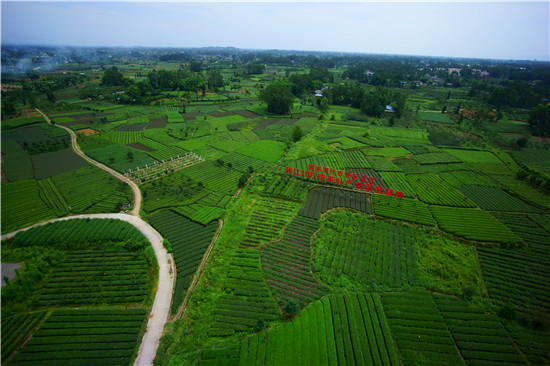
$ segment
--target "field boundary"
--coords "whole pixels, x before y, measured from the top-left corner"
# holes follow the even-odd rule
[[[223,228],[224,221],[221,218],[219,221],[218,227],[198,267],[196,271],[192,281],[187,291],[183,301],[179,309],[177,314],[170,320],[173,321],[180,319],[184,314],[186,310],[188,301],[190,296],[194,290],[199,278],[202,271],[210,255],[211,251],[221,232]]]

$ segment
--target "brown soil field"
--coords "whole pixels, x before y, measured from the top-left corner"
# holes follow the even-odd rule
[[[78,133],[82,135],[87,136],[99,133],[98,131],[88,128],[84,128],[86,129],[82,129],[75,131]]]
[[[225,117],[235,115],[235,113],[228,111],[226,112],[212,112],[208,114],[210,115],[217,118],[221,117]]]
[[[134,142],[134,143],[127,144],[126,146],[132,147],[143,151],[150,152],[156,151],[156,150],[143,144],[138,142]]]
[[[165,117],[161,117],[163,118],[152,118],[150,119],[150,123],[146,128],[146,129],[157,128],[164,128],[167,124],[167,118]]]
[[[237,110],[233,112],[235,113],[242,116],[246,118],[253,119],[261,116],[262,115],[246,110]]]

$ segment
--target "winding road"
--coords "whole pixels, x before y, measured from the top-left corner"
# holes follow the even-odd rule
[[[112,169],[88,157],[78,146],[76,135],[72,130],[64,126],[54,125],[68,131],[71,136],[71,141],[74,152],[85,160],[131,186],[134,198],[134,207],[130,215],[118,213],[94,214],[77,215],[55,219],[40,223],[31,226],[2,236],[2,240],[9,238],[19,232],[54,221],[61,221],[79,218],[113,218],[128,222],[134,226],[150,241],[155,253],[159,267],[159,271],[157,291],[149,317],[146,330],[139,348],[138,355],[134,363],[135,366],[147,366],[153,364],[165,324],[168,319],[172,297],[172,292],[174,283],[175,267],[172,256],[168,253],[163,244],[163,238],[154,228],[140,218],[140,212],[142,197],[139,188],[135,182]],[[50,125],[52,121],[40,110],[36,109]]]

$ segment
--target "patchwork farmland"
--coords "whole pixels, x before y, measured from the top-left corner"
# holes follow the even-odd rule
[[[544,62],[455,59],[224,49],[68,49],[25,48],[25,52],[8,47],[2,54],[2,208],[2,263],[18,268],[2,288],[2,365],[405,365],[550,365],[550,268],[550,154],[543,117],[547,115],[548,70]],[[25,73],[13,72],[14,65],[25,65],[24,53],[35,68]],[[38,67],[49,56],[53,69]]]

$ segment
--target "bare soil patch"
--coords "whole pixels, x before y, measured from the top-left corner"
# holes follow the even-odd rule
[[[138,142],[135,142],[133,143],[128,144],[125,146],[129,146],[143,151],[150,152],[156,151],[156,150],[150,147]]]
[[[210,115],[217,118],[222,117],[226,117],[231,116],[236,114],[230,111],[225,111],[227,112],[212,112],[208,114]]]
[[[262,115],[246,110],[237,110],[233,112],[246,118],[253,119],[261,116]]]
[[[151,124],[150,122],[145,128],[145,129],[160,128],[164,128],[167,124],[167,119],[166,117],[162,117],[160,118],[154,118],[150,119]]]
[[[90,128],[84,128],[86,129],[82,129],[75,131],[78,133],[82,135],[87,136],[99,133],[99,132]]]
[[[16,270],[21,267],[24,263],[1,263],[1,276],[2,274],[1,285],[2,287],[6,285],[5,280],[4,282],[4,277],[7,277],[10,281],[15,278],[16,274]]]

